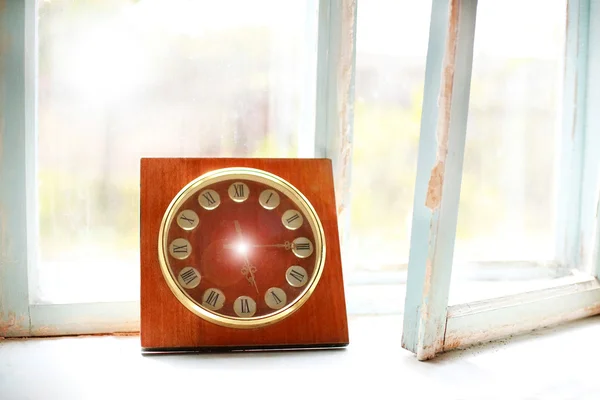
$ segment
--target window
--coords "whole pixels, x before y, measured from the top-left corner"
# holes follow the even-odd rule
[[[356,64],[353,150],[352,158],[351,209],[346,270],[380,272],[405,272],[408,260],[410,233],[410,224],[416,167],[420,112],[423,93],[429,17],[431,6],[430,2],[376,0],[361,3],[357,10]],[[413,40],[396,40],[411,35]]]
[[[517,2],[482,2],[478,4],[473,50],[473,63],[454,259],[449,302],[455,304],[495,297],[546,287],[556,279],[573,275],[573,271],[560,263],[556,256],[558,200],[560,191],[559,172],[561,168],[561,131],[562,105],[560,99],[563,79],[566,24],[566,0],[550,1],[529,1],[522,4],[516,14],[512,12]],[[499,36],[503,22],[511,19],[511,29]],[[544,17],[535,19],[541,6],[545,9]]]
[[[419,359],[428,359],[443,351],[597,313],[600,306],[600,288],[597,269],[596,220],[598,157],[589,149],[598,139],[593,127],[598,123],[584,110],[593,108],[597,97],[593,65],[598,62],[594,44],[599,39],[597,23],[600,11],[595,3],[583,1],[568,1],[564,57],[561,61],[560,91],[553,85],[555,73],[544,87],[547,102],[559,91],[559,132],[554,136],[553,115],[536,123],[517,139],[513,135],[522,128],[513,123],[502,132],[503,140],[510,140],[511,156],[500,172],[509,177],[507,186],[500,194],[509,201],[508,208],[499,203],[489,207],[484,197],[469,206],[462,194],[469,190],[469,140],[478,140],[478,135],[469,136],[469,130],[477,130],[477,103],[470,103],[469,96],[478,100],[478,64],[473,62],[474,45],[477,41],[476,19],[482,11],[483,22],[492,11],[493,18],[502,20],[503,10],[493,9],[498,4],[447,1],[433,3],[422,123],[421,127],[403,335],[403,346],[416,353]],[[504,216],[502,224],[513,224],[506,238],[493,238],[490,248],[477,253],[483,244],[477,242],[467,258],[489,256],[510,269],[498,278],[507,280],[514,271],[523,276],[524,263],[514,263],[524,259],[537,268],[548,260],[552,261],[555,276],[572,276],[540,284],[508,287],[509,291],[471,293],[449,306],[449,295],[454,266],[461,275],[461,265],[456,263],[455,256],[464,257],[466,247],[457,231],[467,219],[459,213],[487,213],[487,219]],[[544,2],[544,9],[549,11],[543,18],[553,32],[561,32],[550,25],[559,20],[560,4]],[[534,199],[537,185],[546,185],[545,196],[535,204],[536,209],[524,212],[524,190],[531,191],[526,200]],[[518,150],[523,140],[532,140],[542,123],[546,124],[545,135],[551,139],[535,143],[535,148]],[[520,19],[525,17],[529,9],[520,5],[510,8],[511,25],[518,32]],[[522,103],[527,97],[523,94],[510,96],[511,107],[521,105],[516,110],[525,114],[529,108]],[[482,221],[487,226],[475,237],[484,239],[497,230],[493,223]],[[489,47],[491,53],[501,50],[501,45],[509,41],[511,35],[501,35],[501,42]],[[543,172],[535,174],[535,182],[523,183],[532,169],[541,165]],[[496,156],[501,149],[490,132],[487,144],[497,149],[487,157]],[[485,127],[491,132],[515,118],[509,117]],[[481,192],[495,183],[493,174],[476,188]],[[545,77],[542,69],[521,88],[526,88]],[[527,226],[539,214],[537,225],[539,234],[529,234]],[[548,150],[539,147],[555,142],[559,145]],[[502,85],[507,89],[515,84],[505,78]],[[551,55],[548,69],[556,69],[556,63]],[[558,161],[544,161],[556,153]],[[538,54],[545,48],[538,43],[535,49]],[[535,243],[540,240],[542,245],[537,251]],[[485,157],[485,149],[475,155]],[[551,100],[548,107],[551,111],[555,106]],[[519,38],[523,46],[528,39]],[[516,163],[518,173],[512,173]],[[543,102],[536,105],[543,110]]]
[[[267,0],[250,2],[234,0],[216,2],[114,1],[110,2],[53,0],[39,3],[38,101],[37,210],[39,221],[39,241],[37,261],[28,278],[38,283],[29,291],[33,304],[86,303],[105,301],[135,301],[139,296],[139,235],[139,157],[169,156],[298,157],[303,139],[313,135],[313,127],[303,126],[306,110],[314,107],[314,83],[316,60],[305,55],[316,50],[316,24],[307,22],[315,12],[302,1],[282,2]]]
[[[404,313],[403,345],[423,360],[457,347],[600,312],[600,285],[597,280],[597,187],[600,135],[595,134],[600,120],[588,111],[600,102],[599,52],[590,44],[600,40],[600,5],[588,0],[485,2],[448,0],[428,2],[377,0],[357,4],[357,0],[261,1],[98,1],[29,0],[8,3],[0,12],[0,42],[7,43],[0,56],[0,336],[31,336],[138,330],[138,160],[140,156],[330,157],[334,164],[349,313]],[[511,32],[499,34],[511,20]]]

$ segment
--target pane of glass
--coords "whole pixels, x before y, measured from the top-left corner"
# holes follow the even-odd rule
[[[408,260],[413,199],[421,113],[431,5],[430,1],[392,0],[362,1],[358,7],[357,31],[353,155],[352,159],[350,235],[345,250],[345,268],[356,273],[371,271],[405,271]]]
[[[314,108],[314,98],[316,35],[316,2],[263,0],[186,1],[182,0],[96,1],[53,0],[39,3],[39,221],[40,247],[38,267],[32,273],[32,301],[53,303],[137,300],[139,296],[139,230],[138,214],[139,158],[143,156],[250,156],[290,157],[299,155],[299,138],[311,140],[313,133],[303,122],[303,115]]]
[[[557,146],[560,131],[561,95],[565,36],[566,0],[512,2],[480,2],[478,6],[468,124],[450,301],[456,303],[518,292],[548,284],[549,280],[565,274],[554,266],[557,164],[560,151]]]

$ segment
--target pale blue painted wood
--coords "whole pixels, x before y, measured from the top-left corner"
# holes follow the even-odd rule
[[[33,166],[31,142],[35,106],[34,74],[35,56],[35,0],[15,1],[8,0],[0,9],[0,55],[0,265],[0,336],[20,336],[29,334],[30,328],[28,285],[29,238],[31,233],[28,229],[31,222],[29,213],[33,204],[28,195],[32,185]]]
[[[582,267],[582,248],[584,241],[581,235],[580,213],[588,206],[586,196],[582,196],[582,180],[583,176],[586,102],[589,15],[589,0],[568,0],[564,74],[563,83],[562,130],[559,143],[560,152],[558,185],[556,241],[556,259],[560,266],[567,270]]]
[[[569,1],[564,92],[563,147],[562,160],[561,191],[571,192],[561,196],[559,227],[558,258],[568,266],[579,268],[590,251],[584,247],[586,235],[593,234],[597,223],[597,216],[600,155],[600,118],[585,112],[600,107],[600,80],[597,73],[600,69],[600,58],[595,43],[600,43],[600,0],[589,2],[589,0]],[[445,326],[444,350],[525,332],[552,324],[560,323],[600,313],[600,287],[596,278],[573,282],[578,278],[568,277],[558,282],[556,286],[536,291],[449,307]]]
[[[319,10],[327,6],[325,5],[319,6],[320,0],[307,0],[304,6],[306,13],[304,27],[304,40],[302,50],[301,68],[303,72],[303,81],[302,94],[300,98],[300,118],[298,128],[298,138],[297,143],[298,149],[297,156],[300,158],[310,158],[315,157],[315,145],[317,105],[317,87],[318,65],[317,60],[319,56],[323,57],[326,53],[323,51],[318,53],[318,45],[319,29],[324,30],[323,34],[328,34],[328,26],[319,26]],[[322,64],[321,71],[326,72],[327,70]]]
[[[351,170],[353,134],[354,87],[355,77],[357,0],[320,0],[318,16],[317,75],[315,125],[314,157],[331,159],[334,177],[342,253],[349,234]]]
[[[425,89],[422,113],[414,203],[402,346],[415,353],[420,360],[432,358],[443,349],[443,344],[460,192],[468,110],[477,1],[434,0],[432,4],[429,41],[426,68]],[[453,74],[447,74],[444,82],[445,68],[453,68]],[[449,110],[444,111],[445,99],[450,99]],[[443,175],[443,179],[435,183],[435,176]],[[453,43],[456,54],[452,61]],[[433,195],[437,188],[438,196]],[[438,174],[432,174],[435,168]]]
[[[588,256],[591,266],[591,273],[600,279],[600,149],[600,107],[600,0],[588,0],[589,6],[589,28],[587,54],[588,58],[587,71],[587,91],[585,121],[584,166],[583,165],[582,194],[581,233],[585,245],[584,256]]]
[[[493,340],[546,327],[550,325],[562,323],[595,315],[600,313],[600,284],[596,279],[591,278],[581,281],[515,295],[491,299],[449,307],[444,350],[449,350],[455,348]]]
[[[341,17],[334,15],[339,13],[339,8],[335,7],[340,0],[328,1],[330,0],[320,0],[318,9],[317,62],[315,117],[314,146],[314,155],[318,158],[322,158],[326,157],[328,150],[328,144],[337,130],[333,116],[337,115],[337,96],[335,96],[335,73],[332,77],[331,72],[335,67],[333,66],[336,56],[335,52],[339,49],[339,42],[337,47],[332,48],[332,44],[339,36],[336,37],[336,32],[341,29]]]
[[[315,134],[315,157],[321,157],[332,158],[334,166],[346,141],[351,143],[352,133],[354,93],[356,22],[356,0],[320,0],[318,18],[317,72]]]

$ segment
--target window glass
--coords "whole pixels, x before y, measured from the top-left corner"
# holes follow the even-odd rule
[[[505,2],[482,1],[478,5],[469,111],[450,301],[461,302],[515,293],[545,285],[552,279],[568,273],[555,266],[555,227],[559,150],[557,144],[561,133],[560,117],[562,105],[561,95],[564,61],[566,2],[562,0],[511,1]],[[505,24],[510,20],[510,30]]]
[[[352,162],[350,235],[346,253],[345,268],[355,271],[372,271],[381,272],[406,270],[408,260],[413,199],[417,157],[431,6],[430,1],[388,0],[362,1],[357,8],[357,31],[353,153]]]
[[[298,155],[300,138],[314,135],[302,119],[303,113],[315,107],[310,88],[314,86],[316,39],[315,2],[264,0],[253,1],[117,0],[55,0],[39,2],[39,68],[38,144],[39,262],[31,274],[34,283],[31,292],[33,302],[50,303],[137,300],[139,296],[139,159],[143,156],[168,157],[242,156],[255,157],[265,156],[290,157]]]

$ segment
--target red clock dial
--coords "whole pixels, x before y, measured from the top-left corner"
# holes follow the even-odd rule
[[[187,307],[216,322],[243,327],[253,326],[246,321],[259,321],[266,318],[276,321],[278,314],[289,315],[310,294],[317,282],[322,266],[324,247],[320,222],[306,199],[285,181],[264,178],[263,173],[241,173],[235,171],[199,180],[200,184],[189,184],[172,203],[165,217],[160,242],[163,258],[163,269],[172,289]]]

